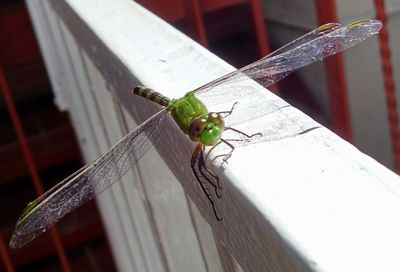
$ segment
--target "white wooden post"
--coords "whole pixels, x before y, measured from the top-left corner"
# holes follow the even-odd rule
[[[246,132],[263,131],[263,137],[255,143],[236,149],[226,165],[215,159],[213,168],[223,183],[223,196],[218,202],[218,209],[223,217],[222,222],[217,222],[190,169],[190,158],[194,145],[178,128],[171,118],[157,143],[128,174],[97,198],[118,267],[123,271],[282,271],[398,271],[400,267],[398,255],[400,248],[400,180],[398,176],[292,107],[280,107],[284,102],[253,82],[237,83],[239,88],[257,89],[257,93],[241,98],[235,125]],[[176,97],[234,69],[233,68],[134,2],[126,0],[105,1],[85,0],[66,0],[48,1],[28,0],[30,11],[52,81],[64,95],[86,158],[90,160],[104,152],[129,131],[161,108],[129,93],[134,85],[142,84],[161,92],[169,97]],[[229,92],[223,97],[204,97],[204,101],[212,109],[229,107],[236,100]],[[291,137],[302,129],[320,127],[296,137]]]

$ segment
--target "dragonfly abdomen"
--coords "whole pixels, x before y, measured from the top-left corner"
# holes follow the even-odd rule
[[[142,86],[137,86],[133,88],[133,93],[140,96],[150,100],[161,105],[166,107],[169,106],[171,100],[165,96],[149,88]]]

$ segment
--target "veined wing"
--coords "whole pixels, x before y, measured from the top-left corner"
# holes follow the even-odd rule
[[[328,23],[314,30],[309,32],[287,44],[281,47],[264,57],[265,59],[274,57],[297,47],[303,44],[309,43],[309,42],[338,29],[342,27],[342,25],[338,23]],[[291,74],[294,70],[290,71],[288,71],[284,73],[278,74],[275,77],[275,81],[278,82],[282,79]],[[273,85],[275,83],[273,83],[269,85]]]
[[[34,239],[38,235],[45,231],[65,215],[74,209],[88,201],[105,190],[124,175],[148,150],[160,134],[166,122],[167,115],[164,109],[153,116],[127,135],[103,155],[91,163],[86,165],[70,176],[65,179],[27,206],[18,220],[16,227],[10,242],[10,247],[15,248],[20,247]]]
[[[343,27],[339,24],[331,23],[323,25],[263,58],[244,67],[210,82],[195,90],[195,93],[203,96],[224,96],[224,93],[238,92],[234,96],[242,96],[250,94],[246,90],[230,88],[218,88],[218,91],[210,91],[217,87],[224,87],[229,84],[251,78],[265,87],[271,86],[288,75],[293,71],[309,64],[315,62],[342,51],[378,33],[382,25],[381,21],[375,20],[362,20]]]
[[[274,56],[279,55],[290,50],[307,43],[331,32],[343,27],[340,23],[328,23],[326,24],[321,26],[314,30],[309,32],[298,38],[281,47],[262,58],[265,59],[271,58]]]

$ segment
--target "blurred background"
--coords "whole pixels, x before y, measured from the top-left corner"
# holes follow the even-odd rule
[[[191,37],[228,62],[238,68],[256,60],[322,24],[329,22],[340,22],[344,24],[366,18],[377,18],[385,23],[380,34],[345,52],[297,71],[271,89],[280,96],[341,136],[369,155],[396,172],[400,172],[400,148],[397,103],[397,92],[400,80],[400,32],[396,31],[400,25],[400,0],[336,0],[158,0],[139,0],[138,2]],[[95,201],[91,201],[65,217],[53,232],[48,232],[21,249],[11,250],[8,245],[16,220],[27,203],[82,166],[83,161],[67,111],[60,111],[63,103],[56,103],[36,39],[25,2],[18,0],[0,2],[0,126],[0,248],[1,254],[0,271],[115,271],[116,267]]]

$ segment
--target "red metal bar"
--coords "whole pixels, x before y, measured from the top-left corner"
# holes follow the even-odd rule
[[[189,25],[190,30],[196,39],[199,43],[206,47],[208,46],[208,42],[203,17],[201,8],[199,2],[199,0],[185,0],[184,2],[187,15],[186,18],[189,23],[188,27]]]
[[[269,40],[267,33],[267,29],[266,24],[264,20],[262,9],[262,5],[260,0],[250,0],[250,3],[253,21],[257,38],[258,45],[259,51],[260,56],[263,57],[270,53],[271,51]],[[269,87],[269,90],[275,93],[278,93],[278,89],[277,84],[274,85]]]
[[[11,259],[8,253],[7,248],[4,242],[3,236],[0,233],[0,250],[5,266],[7,270],[7,272],[11,272],[15,271],[15,270],[12,264]]]
[[[268,37],[267,32],[267,28],[264,19],[262,9],[262,5],[260,1],[261,0],[250,0],[250,4],[253,17],[253,21],[257,38],[260,56],[262,57],[266,55],[271,51]]]
[[[391,53],[389,45],[389,35],[388,30],[386,25],[387,19],[385,8],[385,4],[383,0],[374,0],[376,10],[376,14],[377,18],[384,24],[379,34],[379,43],[380,51],[382,62],[382,67],[384,79],[385,93],[386,97],[386,101],[388,112],[388,117],[390,130],[391,142],[392,150],[394,158],[394,168],[397,173],[400,173],[400,140],[399,121],[397,113],[397,101],[395,91],[395,85],[393,77],[393,69],[391,59]]]
[[[341,52],[324,60],[324,64],[325,68],[330,100],[330,108],[331,124],[333,131],[334,131],[343,138],[350,142],[353,141],[351,118],[348,99],[348,93],[343,56]],[[337,17],[336,4],[335,0],[315,0],[319,24],[337,21]]]
[[[11,119],[20,145],[26,162],[31,176],[34,184],[35,189],[38,195],[44,194],[44,190],[34,161],[33,156],[28,145],[25,133],[22,127],[20,119],[15,107],[11,94],[10,90],[6,81],[2,66],[0,66],[0,88],[2,91],[7,108]],[[58,233],[55,227],[52,227],[50,231],[51,231],[52,238],[61,262],[64,271],[71,271],[70,267],[64,248],[62,244]]]

